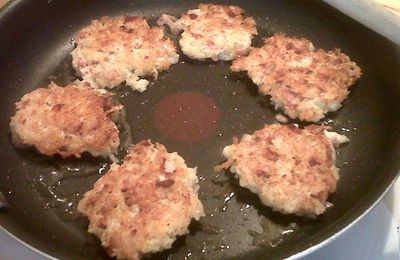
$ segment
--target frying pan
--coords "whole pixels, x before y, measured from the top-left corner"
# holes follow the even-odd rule
[[[200,179],[200,196],[208,215],[198,223],[192,223],[189,234],[176,240],[172,249],[153,255],[155,259],[203,258],[208,259],[235,259],[278,258],[303,255],[329,240],[369,211],[390,187],[396,177],[400,164],[400,101],[399,47],[320,1],[263,1],[221,1],[216,3],[239,5],[256,19],[259,33],[253,44],[259,47],[262,37],[278,32],[309,38],[318,48],[329,49],[339,47],[361,67],[364,75],[352,88],[351,95],[339,111],[330,114],[321,122],[348,136],[352,141],[337,151],[337,164],[341,169],[337,192],[328,199],[335,205],[323,215],[313,220],[281,215],[262,205],[257,196],[239,186],[236,180],[227,173],[215,174],[212,169],[223,160],[221,153],[223,147],[231,143],[232,137],[252,132],[267,123],[274,123],[276,114],[268,98],[259,95],[254,84],[242,74],[234,74],[229,71],[230,62],[193,62],[182,55],[179,63],[153,81],[145,93],[134,93],[125,86],[115,90],[115,97],[127,108],[120,125],[123,143],[119,157],[123,156],[125,147],[146,138],[165,144],[169,151],[177,151],[191,167],[197,166]],[[198,5],[200,1],[129,1],[125,0],[103,1],[58,1],[16,0],[5,7],[0,14],[0,73],[1,103],[0,189],[10,204],[10,208],[0,211],[0,226],[30,245],[50,255],[64,259],[103,259],[107,257],[97,238],[86,232],[88,222],[76,212],[77,203],[82,196],[107,169],[110,163],[107,159],[84,156],[80,159],[48,158],[37,153],[34,149],[18,150],[11,143],[8,123],[15,110],[14,103],[24,94],[51,81],[64,85],[76,79],[71,63],[70,51],[74,48],[73,36],[84,26],[100,16],[137,15],[145,16],[153,22],[163,13],[177,15]],[[200,141],[174,141],[156,128],[153,121],[154,109],[162,99],[177,92],[196,92],[209,96],[222,111],[215,130]]]

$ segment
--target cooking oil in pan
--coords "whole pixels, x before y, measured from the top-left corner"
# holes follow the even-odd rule
[[[50,172],[46,174],[40,174],[39,176],[27,175],[26,178],[32,188],[37,191],[38,197],[41,200],[43,209],[47,211],[52,209],[62,221],[74,221],[79,215],[76,209],[79,201],[83,195],[84,191],[78,188],[76,189],[65,183],[77,183],[83,178],[88,178],[92,177],[97,178],[95,175],[103,174],[108,169],[109,165],[107,162],[99,166],[90,166],[77,168],[73,168],[68,166],[64,167],[60,167],[54,166]]]
[[[52,210],[63,221],[71,222],[77,219],[80,215],[77,210],[77,206],[84,193],[92,187],[95,181],[107,172],[112,162],[99,158],[91,158],[85,154],[82,159],[70,158],[63,160],[59,158],[54,158],[48,167],[48,171],[38,175],[30,173],[25,176],[32,189],[37,190],[38,198],[41,200],[43,209],[47,211]],[[126,119],[126,111],[123,109],[120,114],[119,119],[117,123],[120,130],[120,139],[121,143],[117,155],[114,160],[118,160],[124,156],[133,142],[131,136],[131,131]]]
[[[249,235],[253,238],[252,242],[255,246],[262,247],[275,247],[283,241],[284,237],[294,232],[298,227],[296,223],[292,223],[287,226],[284,226],[273,222],[267,218],[263,218],[260,223],[261,231],[250,230],[248,231]]]
[[[201,64],[187,62],[172,66],[168,73],[160,75],[159,79],[142,94],[135,93],[122,87],[116,90],[116,97],[127,109],[122,111],[118,124],[120,131],[121,145],[115,159],[121,161],[130,146],[140,140],[148,138],[164,144],[170,152],[175,151],[182,156],[190,167],[198,166],[198,173],[200,184],[199,196],[205,206],[206,216],[198,222],[194,221],[189,228],[190,234],[178,238],[172,249],[167,250],[156,255],[164,259],[216,259],[233,257],[252,250],[278,247],[297,233],[302,222],[300,218],[291,216],[287,217],[273,211],[262,204],[256,195],[241,187],[232,174],[228,172],[216,174],[213,170],[214,166],[220,164],[223,159],[221,155],[222,148],[232,142],[232,137],[250,133],[268,123],[274,122],[274,111],[268,100],[259,96],[256,88],[251,84],[230,76],[228,64],[220,63],[210,65],[217,74],[210,77],[204,77],[210,69]],[[36,191],[45,211],[55,213],[61,221],[68,222],[76,221],[76,229],[85,233],[86,225],[80,225],[81,218],[76,209],[79,200],[108,169],[112,162],[103,158],[93,158],[87,156],[81,159],[47,160],[45,170],[41,169],[39,174],[30,174],[27,179]],[[196,138],[181,140],[176,140],[159,130],[166,125],[153,125],[158,103],[169,96],[176,97],[177,93],[180,98],[196,97],[200,106],[199,113],[207,113],[210,129],[196,129]],[[61,73],[55,73],[54,80],[59,84],[64,85],[71,81],[70,68],[61,64]],[[183,100],[184,104],[176,107],[176,111],[169,111],[169,115],[185,116],[193,112],[191,101]],[[88,239],[82,242],[82,251],[88,252],[95,245]],[[186,74],[191,85],[180,86]],[[170,77],[180,71],[180,77]],[[96,247],[101,247],[96,239]]]

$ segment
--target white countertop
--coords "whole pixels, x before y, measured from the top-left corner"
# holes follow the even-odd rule
[[[377,32],[396,43],[400,45],[400,0],[323,0],[327,3],[363,24]]]
[[[400,232],[399,228],[400,224],[400,178],[384,198],[371,212],[352,227],[346,231],[336,239],[322,248],[301,260],[318,260],[322,259],[327,260],[333,259],[350,260],[378,259],[383,260],[400,260]]]
[[[400,223],[400,179],[399,177],[390,192],[385,196],[384,201],[384,202],[387,206],[390,212],[399,225]]]
[[[391,260],[400,260],[400,232],[399,228],[400,224],[400,202],[399,198],[400,192],[400,179],[398,179],[395,185],[385,197],[369,214],[364,217],[357,223],[331,242],[318,250],[300,260],[338,260],[361,260],[368,259]],[[397,200],[392,199],[397,198]]]

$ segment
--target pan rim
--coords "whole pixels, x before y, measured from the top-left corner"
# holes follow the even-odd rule
[[[346,232],[360,221],[374,209],[377,205],[383,201],[383,199],[391,189],[396,181],[400,179],[400,171],[398,171],[397,175],[377,200],[366,210],[360,215],[348,224],[345,224],[345,227],[341,229],[327,238],[308,248],[304,250],[289,256],[284,259],[294,260],[299,259],[308,255],[324,247],[332,242],[338,238]],[[45,257],[50,260],[55,260],[58,259],[52,256],[29,244],[9,231],[0,223],[0,229],[7,235],[25,247]]]
[[[400,171],[398,171],[395,177],[392,181],[377,200],[373,203],[370,206],[370,207],[352,221],[351,222],[344,225],[344,227],[337,232],[333,234],[326,239],[310,247],[305,250],[292,255],[286,258],[289,259],[299,259],[308,255],[327,245],[332,242],[338,238],[346,232],[372,211],[377,205],[383,201],[383,199],[391,189],[396,181],[399,179],[400,181]]]
[[[27,243],[9,231],[4,227],[0,223],[0,227],[1,231],[2,231],[11,238],[18,242],[23,246],[45,257],[50,260],[56,260],[58,259],[52,256]]]

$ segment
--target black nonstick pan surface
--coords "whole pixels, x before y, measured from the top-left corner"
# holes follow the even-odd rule
[[[262,36],[269,36],[277,32],[309,38],[319,48],[328,50],[338,46],[362,68],[363,76],[352,89],[352,93],[340,111],[329,114],[321,123],[329,125],[335,130],[348,136],[351,142],[337,150],[337,164],[341,169],[337,192],[329,198],[334,205],[323,215],[313,220],[279,214],[262,205],[257,196],[239,186],[237,182],[228,172],[216,174],[212,168],[223,161],[222,148],[231,143],[232,137],[252,132],[267,123],[274,123],[276,113],[268,98],[259,95],[256,86],[242,74],[234,74],[229,71],[230,62],[194,62],[182,55],[179,63],[153,81],[144,94],[133,92],[125,85],[114,91],[116,97],[125,107],[126,112],[119,123],[123,142],[119,158],[123,157],[126,146],[148,138],[164,144],[168,150],[178,152],[191,167],[197,166],[200,180],[200,197],[208,215],[198,223],[191,223],[190,234],[177,240],[172,249],[151,256],[156,259],[270,259],[288,257],[309,250],[338,233],[370,209],[382,196],[396,177],[400,164],[400,56],[399,47],[320,1],[264,1],[227,1],[218,3],[239,5],[256,19],[259,35],[254,42],[255,47],[260,45]],[[198,5],[199,1],[131,1],[125,0],[101,1],[21,0],[12,2],[0,12],[0,143],[0,189],[10,204],[9,208],[0,210],[0,225],[25,242],[52,256],[64,259],[103,259],[108,257],[97,239],[86,232],[88,221],[75,212],[78,201],[107,170],[110,160],[85,156],[81,159],[48,158],[37,153],[34,149],[18,150],[12,146],[9,131],[9,120],[15,111],[14,103],[25,94],[52,81],[64,86],[77,78],[71,66],[70,52],[74,47],[73,36],[92,20],[102,16],[137,15],[145,16],[153,23],[163,13],[178,15]],[[177,96],[185,105],[195,107],[197,112],[193,114],[186,108],[187,118],[203,118],[206,127],[183,133],[184,138],[172,138],[155,122],[157,105],[165,98]],[[181,132],[178,121],[169,124]],[[212,103],[213,111],[199,99]]]

